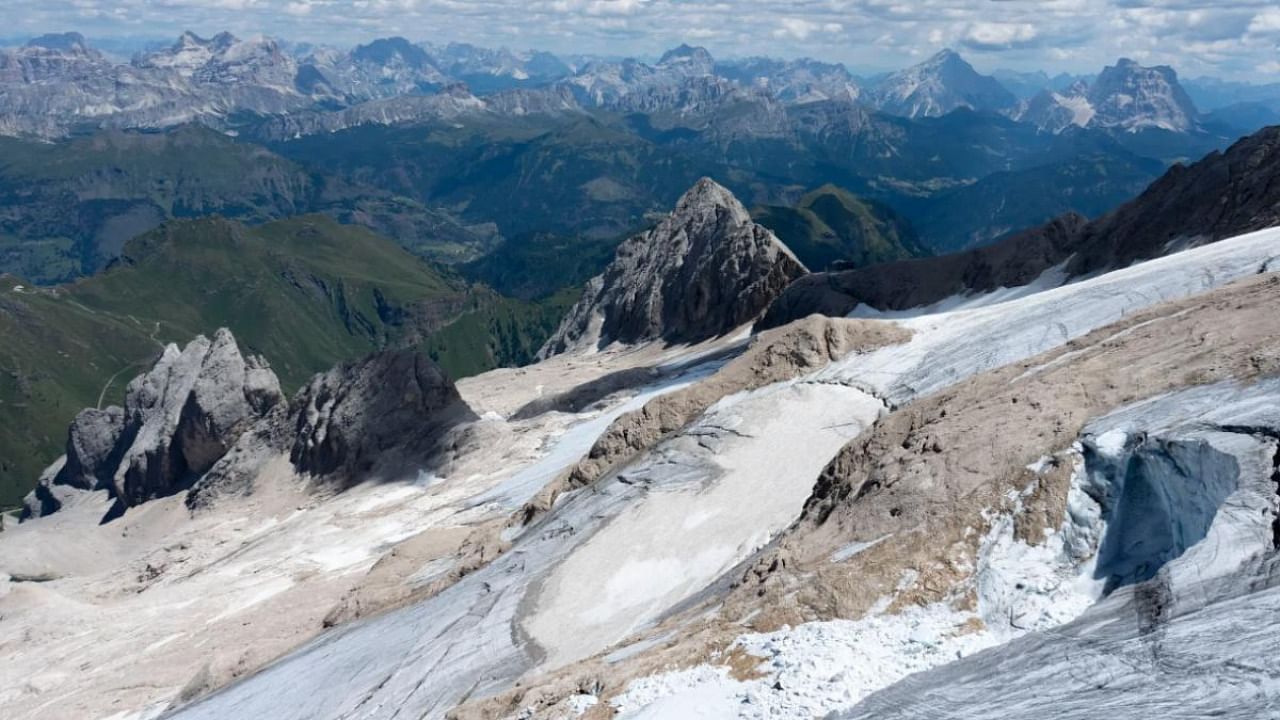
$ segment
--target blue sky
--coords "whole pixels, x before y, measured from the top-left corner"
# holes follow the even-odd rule
[[[1280,8],[1273,1],[1197,2],[1178,0],[677,0],[43,0],[0,0],[9,35],[76,29],[90,36],[174,37],[185,28],[207,36],[225,29],[244,36],[264,34],[296,40],[345,45],[395,33],[416,40],[475,42],[482,45],[548,49],[557,52],[652,56],[680,42],[704,45],[723,57],[762,54],[784,57],[807,56],[843,62],[860,71],[897,68],[919,60],[944,46],[956,48],[978,67],[1093,72],[1124,55],[1148,64],[1171,64],[1187,77],[1207,74],[1256,81],[1280,81]]]

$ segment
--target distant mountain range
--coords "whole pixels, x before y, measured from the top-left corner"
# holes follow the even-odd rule
[[[654,224],[700,176],[717,177],[813,269],[863,265],[983,246],[1068,212],[1095,218],[1137,194],[1171,165],[1224,148],[1265,112],[1235,113],[1228,104],[1202,115],[1172,70],[1122,61],[1092,78],[1028,74],[984,76],[952,50],[941,51],[917,66],[876,79],[860,78],[838,63],[760,58],[719,61],[705,49],[682,44],[656,60],[580,58],[383,38],[348,50],[221,34],[206,38],[190,33],[121,61],[75,33],[44,36],[0,53],[0,137],[0,194],[0,270],[29,284],[51,285],[98,273],[119,259],[128,242],[171,220],[219,215],[251,226],[314,212],[381,233],[428,262],[452,265],[462,277],[524,300],[544,301],[598,273],[619,241]],[[1218,88],[1224,101],[1246,96],[1241,88]],[[572,262],[546,262],[557,253],[573,255]]]
[[[79,33],[45,35],[0,55],[0,134],[52,138],[108,127],[158,129],[196,121],[225,131],[245,131],[283,139],[367,124],[402,124],[475,115],[519,116],[534,113],[580,113],[602,109],[616,112],[700,116],[737,104],[765,102],[788,106],[834,101],[909,118],[934,117],[961,109],[1003,114],[1055,133],[1073,125],[1134,131],[1152,127],[1187,134],[1206,129],[1206,121],[1169,67],[1147,68],[1123,59],[1094,78],[1001,71],[997,77],[980,74],[956,52],[946,49],[917,65],[877,79],[859,79],[839,63],[761,58],[718,61],[705,49],[686,45],[668,51],[654,65],[637,60],[566,60],[546,52],[515,52],[456,43],[438,46],[390,36],[348,49],[290,43],[266,37],[241,39],[224,32],[207,39],[187,31],[169,46],[137,53],[125,63],[97,50]],[[1234,130],[1272,119],[1280,106],[1280,90],[1213,87],[1203,82],[1201,97],[1232,96],[1249,105],[1250,113],[1234,115]]]

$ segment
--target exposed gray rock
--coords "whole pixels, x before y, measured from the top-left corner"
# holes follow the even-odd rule
[[[315,376],[288,406],[278,405],[259,419],[192,489],[186,501],[191,509],[207,508],[223,498],[250,494],[267,463],[287,456],[291,470],[326,487],[343,489],[358,482],[433,467],[437,461],[447,462],[449,444],[456,438],[448,431],[478,418],[461,398],[453,382],[424,354],[407,350],[378,352]]]
[[[1116,129],[1131,132],[1154,128],[1179,133],[1191,133],[1201,130],[1200,114],[1191,98],[1180,84],[1176,72],[1168,66],[1143,67],[1133,60],[1122,58],[1113,66],[1107,66],[1091,85],[1080,81],[1061,92],[1053,92],[1047,89],[1029,101],[1016,115],[1018,119],[1032,123],[1044,130],[1056,133],[1073,126]]]
[[[118,442],[124,432],[125,410],[112,406],[105,409],[86,409],[80,413],[69,429],[65,467],[60,483],[84,490],[96,490],[108,488],[112,482],[112,474],[120,458],[117,448]]]
[[[773,233],[752,221],[747,210],[727,189],[704,177],[680,199],[674,211],[651,230],[624,241],[605,272],[588,283],[583,296],[539,353],[544,358],[575,348],[662,339],[671,342],[695,342],[719,336],[756,319],[791,282],[808,271]]]
[[[1089,91],[1088,100],[1095,113],[1090,121],[1092,126],[1115,127],[1131,130],[1152,127],[1177,132],[1188,132],[1197,129],[1199,113],[1191,99],[1179,83],[1176,72],[1168,66],[1143,67],[1131,59],[1123,58],[1114,66],[1108,66],[1101,72]]]
[[[815,313],[836,317],[848,315],[861,303],[883,311],[902,310],[929,305],[951,296],[994,291],[1001,287],[1016,287],[1032,282],[1047,269],[1065,261],[1071,254],[1087,220],[1080,215],[1068,214],[1042,226],[1019,234],[996,244],[950,255],[899,261],[850,270],[815,273],[798,280],[776,299],[758,325],[758,329],[776,328]]]
[[[960,108],[1000,112],[1012,110],[1017,104],[1017,99],[993,78],[978,73],[957,53],[949,49],[944,49],[922,63],[887,76],[869,95],[870,104],[885,112],[913,118],[939,116]]]
[[[43,474],[38,487],[25,501],[24,517],[40,516],[61,508],[69,491],[106,491],[117,500],[117,511],[183,490],[212,467],[246,429],[283,400],[278,380],[262,358],[243,356],[229,330],[220,329],[211,340],[200,335],[182,350],[170,344],[149,372],[134,379],[127,388],[124,408],[91,409],[81,412],[69,430],[66,456]]]
[[[411,350],[379,352],[356,362],[345,364],[315,377],[293,404],[295,438],[289,458],[298,472],[343,483],[361,479],[378,470],[421,460],[435,451],[442,430],[457,424],[477,419],[446,375],[427,356]]]
[[[290,420],[292,416],[289,404],[280,402],[239,437],[237,441],[191,489],[186,498],[187,507],[193,510],[211,507],[224,497],[240,497],[252,494],[266,465],[275,458],[287,456],[292,446],[293,435]]]

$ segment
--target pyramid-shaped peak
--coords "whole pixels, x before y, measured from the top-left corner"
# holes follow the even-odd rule
[[[960,54],[950,48],[944,48],[929,58],[925,64],[934,65],[940,65],[956,63],[967,63]]]
[[[629,344],[659,340],[678,343],[698,342],[734,331],[757,319],[790,282],[806,272],[805,267],[773,233],[752,221],[748,212],[729,190],[708,178],[702,178],[681,198],[673,212],[651,229],[622,242],[604,273],[590,281],[581,300],[573,307],[539,354],[544,358],[574,349],[601,348],[613,342]]]
[[[741,202],[736,198],[732,192],[709,177],[703,177],[694,184],[681,198],[678,202],[674,214],[678,216],[688,212],[711,208],[724,208],[744,220],[749,220],[749,214]]]

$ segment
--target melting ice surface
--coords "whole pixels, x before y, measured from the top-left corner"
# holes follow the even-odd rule
[[[640,460],[656,465],[649,484],[609,482],[561,502],[553,514],[524,533],[509,553],[429,601],[327,634],[252,677],[176,714],[188,718],[266,717],[327,718],[440,717],[462,699],[508,689],[522,675],[549,660],[560,664],[606,648],[635,624],[635,617],[600,617],[595,629],[577,634],[572,614],[582,599],[555,574],[575,562],[596,568],[590,553],[611,549],[613,567],[622,568],[666,551],[646,543],[627,545],[626,523],[661,504],[679,532],[668,533],[673,546],[685,538],[679,533],[718,528],[717,545],[735,549],[714,561],[680,569],[679,583],[645,602],[640,614],[649,618],[714,580],[713,571],[736,556],[743,560],[768,533],[735,524],[707,524],[715,509],[704,502],[671,502],[680,493],[687,499],[714,497],[714,488],[755,488],[762,478],[736,462],[770,453],[769,463],[791,467],[800,503],[820,468],[844,440],[833,432],[821,436],[825,455],[813,451],[812,442],[837,414],[851,424],[846,434],[874,420],[875,402],[862,388],[899,404],[989,369],[1033,356],[1150,305],[1217,287],[1258,271],[1275,253],[1280,231],[1270,230],[1179,253],[1103,276],[993,305],[902,320],[915,334],[911,342],[838,362],[812,378],[728,400],[720,410],[735,423],[719,431],[704,425],[692,429],[712,434],[714,453],[689,449],[699,440],[686,432]],[[743,638],[781,672],[804,674],[803,668],[847,668],[848,681],[785,700],[807,709],[827,693],[841,693],[841,707],[896,679],[1004,640],[1004,635],[957,632],[957,618],[935,607],[908,612],[908,625],[885,627],[882,619],[868,618],[842,630],[839,623],[807,625],[771,639]],[[516,504],[588,448],[607,421],[572,434],[555,461],[522,470],[491,499]],[[789,421],[806,441],[784,445],[750,433],[751,425],[773,417]],[[691,684],[688,691],[715,695],[723,685]],[[859,667],[883,667],[871,680],[858,680]],[[768,527],[786,526],[781,514],[765,518]],[[832,387],[846,385],[839,403],[830,402]],[[645,704],[638,699],[624,709],[642,713]],[[870,657],[857,654],[860,647],[882,648]],[[1204,541],[1178,559],[1193,560]],[[607,586],[609,577],[578,579]],[[729,686],[730,697],[740,698],[741,687]],[[1001,538],[987,538],[994,553]],[[1094,594],[1097,588],[1084,584],[1079,591]]]

